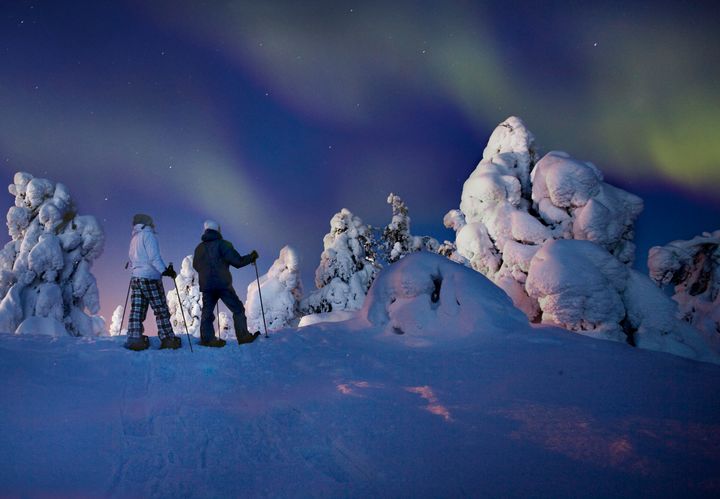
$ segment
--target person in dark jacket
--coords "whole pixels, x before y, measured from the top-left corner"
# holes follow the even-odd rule
[[[236,335],[239,343],[249,343],[255,340],[260,333],[251,334],[248,330],[244,307],[232,286],[232,277],[228,266],[240,268],[254,262],[258,257],[258,253],[253,250],[250,254],[242,256],[236,251],[231,243],[222,238],[219,225],[210,219],[204,223],[204,232],[202,236],[202,241],[195,249],[193,260],[193,266],[199,275],[199,285],[203,301],[200,330],[201,336],[200,345],[215,347],[221,347],[225,345],[225,341],[215,337],[213,323],[215,319],[214,310],[218,300],[222,301],[232,313]]]

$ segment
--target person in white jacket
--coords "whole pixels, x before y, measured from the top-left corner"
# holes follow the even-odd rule
[[[152,307],[156,319],[158,330],[158,335],[161,341],[160,349],[169,348],[175,349],[181,347],[181,338],[175,335],[172,329],[165,293],[162,282],[162,276],[167,276],[174,279],[177,275],[171,266],[166,266],[161,256],[152,218],[148,215],[138,214],[133,217],[133,227],[129,253],[129,257],[132,268],[131,286],[131,307],[128,326],[128,337],[124,347],[137,351],[147,349],[149,345],[149,339],[143,333],[144,329],[143,322],[146,317],[148,306]]]

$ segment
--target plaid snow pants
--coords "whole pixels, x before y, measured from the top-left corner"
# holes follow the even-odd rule
[[[128,330],[128,338],[134,337],[139,338],[144,331],[143,322],[147,316],[148,305],[151,306],[155,315],[158,329],[158,336],[162,339],[166,337],[174,336],[170,320],[170,316],[165,296],[164,288],[161,280],[155,280],[144,278],[133,277],[131,280],[131,309],[129,317]]]

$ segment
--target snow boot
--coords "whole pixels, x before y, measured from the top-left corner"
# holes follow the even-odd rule
[[[209,341],[206,342],[201,340],[199,344],[202,346],[221,348],[225,346],[226,342],[226,341],[218,338],[214,338]]]
[[[245,344],[252,343],[260,334],[259,330],[258,332],[257,330],[254,334],[250,334],[249,332],[242,336],[238,335],[237,338],[238,344]]]
[[[162,339],[161,342],[160,349],[177,349],[181,347],[181,338],[177,336],[169,336]]]
[[[148,349],[150,344],[148,336],[142,334],[141,337],[128,337],[124,345],[125,348],[131,350],[136,351],[140,351]]]

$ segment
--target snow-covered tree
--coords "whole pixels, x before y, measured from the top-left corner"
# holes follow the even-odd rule
[[[542,313],[542,322],[558,325],[566,329],[597,338],[626,342],[641,348],[663,351],[701,360],[720,361],[719,351],[708,344],[697,330],[676,318],[676,304],[654,285],[648,277],[634,270],[596,243],[578,240],[554,240],[544,244],[531,261],[526,288],[531,297],[538,300]]]
[[[176,278],[177,289],[172,289],[167,292],[167,301],[170,314],[172,327],[174,332],[179,335],[186,332],[186,323],[189,334],[197,338],[200,338],[200,325],[202,306],[202,296],[199,287],[199,277],[193,266],[193,255],[188,255],[182,260],[181,269]],[[178,292],[179,290],[180,300],[178,300]],[[182,309],[178,304],[182,303]]]
[[[712,357],[712,348],[692,328],[686,327],[674,318],[675,305],[653,286],[650,280],[630,268],[634,255],[634,222],[642,209],[642,199],[604,182],[602,172],[592,163],[579,161],[562,152],[551,152],[538,160],[533,137],[519,118],[511,117],[495,129],[483,154],[483,158],[464,184],[459,210],[451,210],[445,217],[445,225],[456,230],[456,252],[450,244],[443,245],[443,252],[458,262],[466,258],[466,264],[485,275],[506,291],[516,305],[532,320],[555,324],[582,334],[631,343],[644,348],[667,351],[696,358]]]
[[[394,263],[406,255],[415,252],[422,250],[427,250],[433,252],[437,252],[440,246],[436,240],[428,236],[413,236],[410,232],[410,219],[407,206],[399,196],[392,193],[387,197],[387,203],[391,205],[392,209],[392,217],[391,221],[383,230],[381,242],[384,259],[387,263]]]
[[[321,260],[315,274],[315,284],[318,289],[302,302],[301,309],[307,313],[319,313],[343,310],[358,310],[362,305],[366,294],[377,272],[377,265],[367,257],[366,248],[372,247],[372,235],[369,229],[360,219],[345,208],[333,216],[330,223],[330,231],[323,239],[324,250],[321,256]]]
[[[96,280],[91,271],[92,262],[103,252],[104,232],[94,217],[78,215],[67,186],[41,178],[36,178],[26,172],[17,172],[8,190],[15,198],[14,205],[7,212],[7,226],[11,240],[0,252],[0,332],[32,332],[28,326],[22,327],[24,321],[32,318],[33,329],[50,334],[64,332],[74,336],[84,336],[106,334],[105,320],[97,314],[100,307]]]
[[[680,240],[671,242],[667,245],[654,247],[649,250],[648,265],[651,279],[661,286],[674,285],[675,294],[673,298],[678,304],[679,317],[698,328],[715,347],[720,351],[720,229],[711,233],[707,232],[690,240]]]
[[[223,311],[218,314],[219,330],[219,337],[224,340],[233,339],[235,338],[235,333],[234,324],[232,319],[230,315]]]
[[[260,289],[262,293],[263,304],[268,330],[276,330],[293,324],[299,315],[299,302],[302,297],[302,287],[300,275],[299,258],[295,250],[288,246],[281,248],[279,256],[270,268],[267,274],[260,277]],[[246,308],[249,331],[264,331],[261,306],[258,293],[257,282],[253,281],[247,287]]]
[[[602,173],[593,164],[575,160],[565,153],[552,151],[539,160],[533,135],[519,118],[510,117],[496,128],[490,138],[482,159],[463,186],[460,208],[449,211],[444,220],[446,226],[456,231],[456,252],[446,244],[442,250],[458,262],[465,258],[467,264],[490,278],[511,296],[515,304],[533,320],[539,320],[541,312],[538,302],[529,296],[525,288],[530,262],[542,245],[553,239],[582,239],[592,241],[609,251],[625,264],[632,261],[634,249],[632,242],[634,221],[642,209],[642,199],[603,182]]]
[[[111,318],[111,323],[108,331],[110,336],[117,336],[126,333],[126,330],[121,329],[122,325],[121,323],[123,319],[124,308],[122,305],[118,305],[114,311]]]

